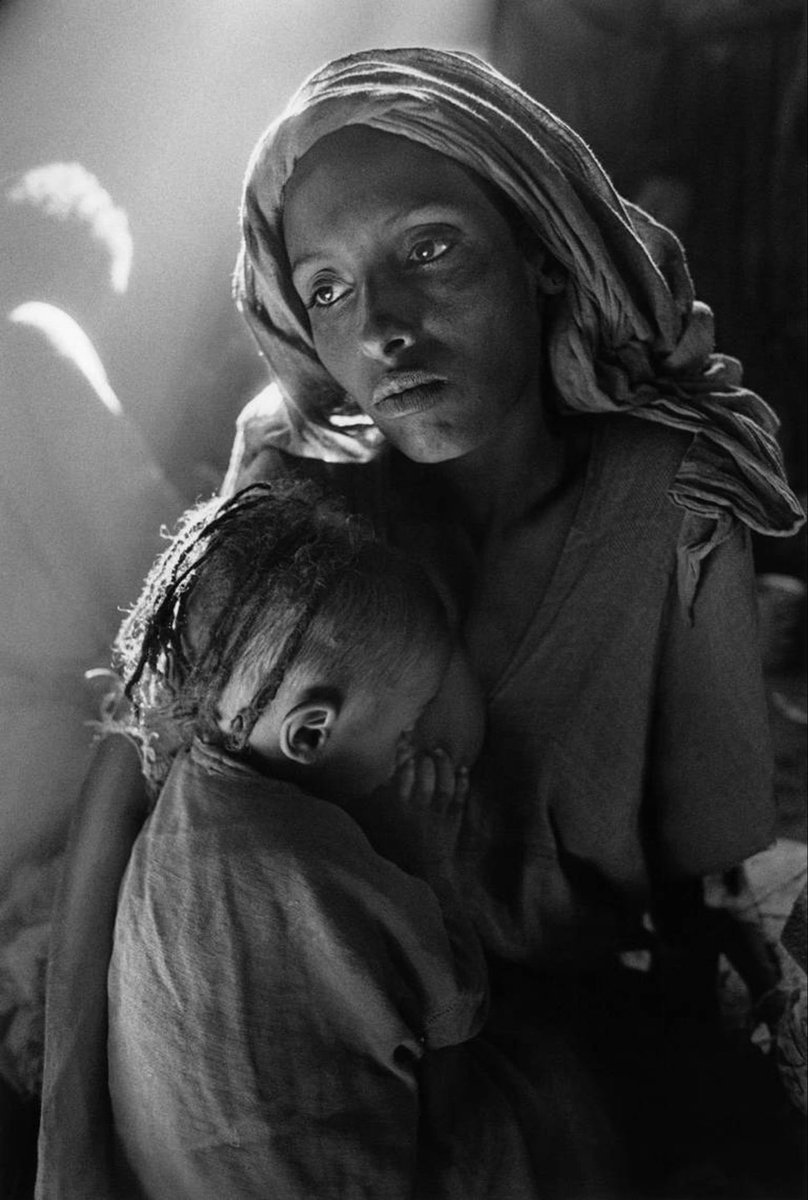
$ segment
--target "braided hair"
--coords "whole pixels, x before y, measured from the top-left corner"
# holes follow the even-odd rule
[[[432,585],[416,565],[377,541],[371,530],[308,482],[287,479],[250,486],[229,500],[210,499],[186,512],[173,539],[147,576],[141,596],[124,620],[115,643],[114,658],[132,705],[130,729],[140,744],[151,746],[150,781],[159,786],[176,749],[198,737],[238,754],[244,750],[256,721],[271,703],[293,664],[312,659],[325,668],[341,669],[361,661],[363,670],[394,680],[405,655],[434,635],[447,637],[446,613]],[[237,676],[251,696],[223,731],[219,703],[226,685]]]

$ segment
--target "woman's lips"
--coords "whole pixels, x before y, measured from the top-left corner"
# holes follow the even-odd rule
[[[403,372],[394,376],[387,376],[374,390],[372,404],[374,414],[390,418],[400,417],[425,411],[437,403],[446,382],[445,378],[424,372]]]

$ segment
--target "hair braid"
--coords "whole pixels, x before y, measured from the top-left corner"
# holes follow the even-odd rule
[[[238,752],[243,750],[255,725],[261,714],[275,697],[291,664],[295,659],[317,609],[320,597],[318,593],[305,606],[266,679],[248,705],[242,707],[232,720],[230,731],[224,741],[228,749]]]
[[[310,483],[284,481],[273,484],[255,484],[225,502],[214,498],[187,512],[176,534],[147,577],[142,594],[122,624],[115,646],[115,657],[133,707],[133,728],[141,740],[165,738],[167,755],[196,733],[223,742],[234,752],[243,749],[259,716],[274,698],[307,633],[331,577],[347,565],[358,544],[370,537]],[[222,738],[218,726],[218,701],[229,678],[266,622],[267,606],[275,598],[279,627],[289,623],[290,614],[297,612],[290,630],[277,648],[271,667],[248,704],[237,713],[228,736]],[[201,602],[201,619],[193,619]]]
[[[307,481],[283,480],[270,484],[254,484],[227,501],[213,499],[187,512],[174,538],[149,573],[141,595],[121,626],[115,645],[115,659],[132,705],[131,730],[150,750],[152,783],[161,783],[176,749],[198,736],[238,753],[244,750],[257,720],[274,698],[292,665],[305,659],[328,671],[354,670],[358,660],[368,676],[392,678],[425,637],[446,636],[446,613],[429,580],[397,551],[381,545],[364,524],[349,517],[344,508]],[[250,697],[223,730],[220,703],[226,686],[237,676]]]

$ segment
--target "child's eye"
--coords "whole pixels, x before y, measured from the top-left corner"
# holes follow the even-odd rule
[[[324,281],[316,286],[311,290],[307,304],[307,308],[326,308],[331,306],[343,296],[347,290],[347,286],[334,281]]]
[[[412,247],[408,256],[409,260],[416,263],[428,263],[434,261],[442,256],[451,248],[451,244],[447,238],[435,236],[419,239]]]

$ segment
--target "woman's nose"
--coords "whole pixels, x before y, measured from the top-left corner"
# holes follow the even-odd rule
[[[395,288],[389,283],[375,282],[363,288],[360,335],[360,343],[367,357],[394,364],[405,351],[415,344],[417,333],[417,319],[411,300],[401,286]]]

